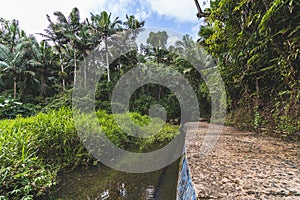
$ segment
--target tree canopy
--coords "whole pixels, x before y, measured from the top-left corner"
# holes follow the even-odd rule
[[[299,24],[300,20],[300,2],[292,0],[265,0],[261,1],[245,0],[212,0],[210,12],[206,25],[201,27],[199,34],[201,38],[199,41],[219,62],[219,68],[225,81],[231,109],[234,112],[235,120],[241,123],[251,124],[255,127],[267,127],[271,133],[274,128],[291,132],[299,130],[300,124],[299,120],[300,112],[300,66],[300,28]]]

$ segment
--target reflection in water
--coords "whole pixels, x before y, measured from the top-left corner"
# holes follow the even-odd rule
[[[147,200],[154,200],[156,199],[155,194],[155,189],[153,185],[149,185],[146,189],[143,195],[142,194],[142,199]],[[122,183],[120,188],[119,189],[119,195],[120,195],[118,199],[127,200],[127,191],[124,183]],[[96,200],[104,200],[109,199],[109,190],[106,190],[99,195],[101,196],[94,199]],[[88,200],[92,200],[91,199],[88,195],[87,198]]]
[[[103,192],[100,194],[100,198],[99,195],[96,199],[95,197],[95,200],[99,200],[97,199],[101,200],[105,200],[109,198],[109,190],[107,190]],[[91,199],[88,195],[87,198],[89,200]]]
[[[120,188],[119,189],[120,196],[124,197],[124,200],[127,195],[127,191],[125,187],[125,185],[126,184],[122,183]]]
[[[178,170],[178,160],[166,168],[148,173],[138,174],[134,174],[117,171],[104,166],[85,170],[79,170],[66,174],[60,176],[60,181],[57,187],[57,192],[55,195],[55,199],[71,200],[75,199],[100,200],[176,200],[176,193]]]
[[[145,192],[145,197],[143,197],[147,200],[154,200],[155,198],[155,191],[154,187],[155,186],[149,185]]]

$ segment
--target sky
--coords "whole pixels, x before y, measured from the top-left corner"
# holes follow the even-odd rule
[[[197,19],[196,15],[197,11],[193,0],[9,0],[2,3],[0,9],[0,17],[9,20],[15,19],[19,21],[21,28],[29,34],[43,33],[45,28],[48,26],[48,22],[46,18],[46,14],[49,14],[54,22],[53,11],[62,11],[67,17],[73,8],[76,7],[80,10],[80,15],[82,20],[90,16],[91,12],[95,14],[101,13],[104,10],[111,13],[113,18],[118,17],[122,20],[125,20],[126,14],[130,15],[134,15],[140,20],[145,20],[145,27],[154,27],[170,29],[180,33],[183,35],[188,34],[196,40],[198,38],[197,34],[203,21]],[[209,0],[199,0],[201,7],[205,8],[209,6]],[[39,39],[40,39],[38,35],[34,35]]]

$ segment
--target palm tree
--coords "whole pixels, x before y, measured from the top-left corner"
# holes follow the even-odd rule
[[[1,27],[2,25],[1,34],[1,39],[0,43],[6,45],[10,48],[11,51],[13,51],[15,46],[19,39],[25,35],[24,31],[21,31],[19,28],[19,22],[16,20],[12,20],[11,24],[9,21],[2,19],[1,20]]]
[[[140,21],[136,19],[134,15],[129,15],[131,16],[126,15],[126,19],[128,20],[122,23],[129,29],[138,29],[143,27],[145,23],[145,21],[141,21],[140,23]]]
[[[2,36],[3,40],[1,40],[0,49],[0,63],[1,71],[7,76],[12,77],[13,81],[13,97],[16,98],[17,96],[17,79],[20,74],[24,73],[33,75],[32,71],[26,70],[25,64],[26,48],[29,48],[32,43],[32,38],[28,38],[23,30],[19,30],[19,24],[17,20],[13,20],[11,23],[5,20],[1,20],[2,32]]]
[[[117,32],[122,30],[121,25],[120,27],[121,21],[118,17],[111,21],[111,12],[109,15],[107,12],[103,11],[100,15],[92,15],[91,20],[92,18],[92,27],[97,35],[98,33],[101,39],[104,39],[106,56],[106,65],[108,77],[108,82],[110,82],[110,78],[109,61],[109,57],[107,41],[109,37]]]
[[[50,45],[45,41],[41,41],[40,44],[36,43],[33,46],[33,58],[29,61],[30,65],[34,66],[37,73],[41,77],[39,78],[40,86],[40,96],[45,98],[47,94],[46,89],[48,80],[49,81],[55,77],[53,75],[55,70],[56,69],[52,68],[57,66],[57,57],[54,53]]]
[[[163,31],[160,31],[156,32],[150,32],[146,42],[149,46],[148,47],[150,51],[149,52],[153,51],[152,52],[156,58],[156,61],[159,66],[160,62],[165,54],[167,53],[166,51],[166,47],[167,41],[169,37],[167,33],[168,32]]]
[[[78,68],[77,64],[78,58],[82,55],[87,55],[87,51],[92,49],[92,47],[89,36],[90,28],[87,24],[85,20],[84,24],[80,22],[80,13],[76,7],[72,9],[72,11],[67,18],[63,13],[58,11],[54,13],[57,19],[56,23],[52,22],[49,16],[47,16],[48,20],[50,23],[49,27],[45,30],[47,34],[40,34],[55,43],[55,45],[59,53],[61,60],[61,74],[65,74],[63,64],[62,54],[65,53],[68,57],[67,62],[69,65],[73,65],[74,85],[76,84],[77,68]],[[65,80],[63,78],[63,85],[65,84]],[[70,52],[73,56],[69,56]]]
[[[176,50],[182,53],[185,53],[182,51],[194,50],[196,46],[195,42],[193,41],[192,37],[191,37],[187,34],[183,36],[181,40],[176,41],[175,44]]]
[[[142,31],[142,27],[145,25],[145,21],[140,21],[136,19],[134,15],[129,15],[131,16],[126,15],[126,17],[127,21],[123,22],[123,25],[125,25],[125,27],[129,30],[133,32],[133,38],[135,39],[138,33]]]
[[[73,54],[74,70],[73,69],[74,77],[74,86],[76,85],[77,67],[77,49],[78,43],[80,43],[79,33],[81,26],[80,19],[80,15],[79,11],[76,7],[74,8],[73,8],[68,18],[68,20],[66,24],[65,25],[65,37],[69,40],[70,46],[71,46],[73,50]]]
[[[28,46],[28,41],[24,41],[26,42],[21,42],[17,44],[13,51],[6,45],[0,44],[0,63],[1,71],[5,73],[7,76],[12,77],[13,81],[13,97],[16,98],[17,96],[17,81],[18,77],[22,74],[25,74],[33,76],[34,72],[31,71],[26,69],[25,62],[25,53],[24,48],[27,44]]]
[[[13,80],[13,97],[16,98],[17,86],[17,76],[19,67],[22,63],[23,55],[22,56],[21,52],[11,52],[9,48],[7,46],[0,44],[0,66],[2,69],[0,70],[6,74],[9,74],[9,76],[12,76]]]
[[[80,49],[79,55],[82,59],[83,56],[84,58],[88,56],[91,51],[95,48],[97,41],[96,43],[93,41],[97,40],[96,36],[93,35],[90,24],[89,23],[87,18],[81,25],[80,23],[80,30],[78,34],[80,39],[77,44],[78,46],[79,51]],[[86,89],[87,83],[87,65],[83,65],[84,81],[84,85]]]
[[[64,44],[67,42],[63,36],[63,32],[60,27],[59,24],[53,22],[48,14],[47,16],[46,14],[49,24],[47,29],[45,29],[46,34],[40,33],[38,34],[46,38],[45,41],[49,41],[54,43],[54,47],[56,51],[56,52],[59,56],[59,61],[61,70],[59,74],[61,75],[62,85],[62,90],[65,91],[66,84],[65,83],[65,79],[64,62],[62,57],[63,45]],[[63,22],[67,21],[61,18],[60,17],[60,21],[65,21]]]

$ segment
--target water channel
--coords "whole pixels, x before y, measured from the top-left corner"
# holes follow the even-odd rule
[[[72,200],[82,199],[105,200],[176,200],[177,183],[179,168],[179,159],[169,166],[157,171],[146,173],[136,173],[136,174],[117,171],[105,166],[98,167],[82,170],[76,170],[73,172],[61,175],[59,183],[56,189],[55,199]]]

